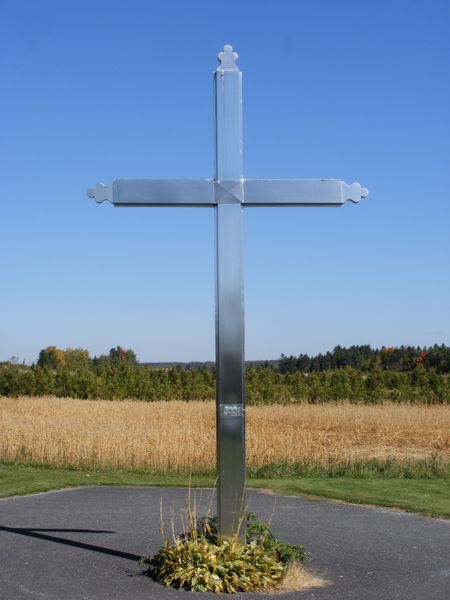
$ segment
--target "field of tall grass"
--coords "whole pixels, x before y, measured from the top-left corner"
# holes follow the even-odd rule
[[[133,471],[193,473],[211,472],[215,467],[215,404],[211,402],[180,402],[94,401],[52,397],[32,398],[28,397],[10,398],[2,397],[0,401],[0,461],[79,468],[120,469]],[[363,465],[376,465],[378,470],[397,468],[414,470],[414,465],[432,465],[439,470],[450,463],[450,406],[387,405],[377,406],[342,404],[249,406],[247,410],[247,456],[249,471],[255,474],[272,476],[278,468],[278,475],[306,472],[314,469],[331,473],[342,468],[358,470]]]

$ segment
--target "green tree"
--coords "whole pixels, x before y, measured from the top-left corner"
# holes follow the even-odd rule
[[[136,355],[133,350],[129,349],[122,348],[120,345],[115,348],[110,348],[109,354],[110,360],[114,363],[125,362],[131,365],[137,365],[138,363]]]
[[[77,348],[78,349],[67,348],[65,352],[65,366],[70,370],[80,370],[89,369],[91,365],[91,361],[88,350]]]
[[[37,364],[41,367],[47,367],[51,369],[56,369],[65,366],[65,352],[62,350],[55,347],[57,346],[48,346],[48,347],[40,351],[38,360]]]

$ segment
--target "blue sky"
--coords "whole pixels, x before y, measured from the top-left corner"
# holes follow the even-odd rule
[[[88,200],[84,191],[98,181],[109,182],[116,178],[201,178],[213,176],[213,123],[212,78],[217,54],[227,42],[236,49],[244,79],[244,169],[247,178],[338,178],[368,186],[371,195],[358,205],[347,204],[341,208],[250,208],[245,211],[246,358],[269,359],[283,354],[316,353],[341,345],[361,344],[384,345],[450,343],[449,208],[450,3],[443,1],[237,1],[3,0],[0,29],[1,85],[1,227],[0,361],[13,356],[34,361],[43,346],[82,347],[98,355],[117,345],[133,348],[142,361],[214,359],[214,248],[213,211],[208,209],[141,208],[117,209]]]

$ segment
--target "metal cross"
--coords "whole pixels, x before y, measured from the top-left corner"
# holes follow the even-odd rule
[[[241,540],[245,540],[245,524],[243,520],[245,505],[245,409],[243,267],[243,206],[339,206],[348,201],[357,202],[368,195],[368,191],[357,183],[349,185],[340,180],[323,179],[319,180],[249,180],[243,178],[242,89],[242,74],[235,63],[238,56],[227,44],[218,56],[220,64],[214,74],[215,100],[215,179],[195,180],[162,180],[154,179],[132,180],[117,179],[110,186],[100,183],[88,191],[88,196],[98,202],[109,201],[115,206],[194,206],[213,207],[215,211],[216,249],[216,370],[217,460],[218,487],[217,494],[219,539],[225,539],[237,535]]]

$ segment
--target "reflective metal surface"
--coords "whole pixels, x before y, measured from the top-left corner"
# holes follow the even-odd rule
[[[160,205],[175,206],[214,206],[221,203],[244,203],[249,206],[331,206],[340,205],[348,201],[357,202],[368,195],[368,191],[357,182],[349,185],[340,180],[213,180],[169,180],[144,179],[140,180],[115,180],[112,185],[99,183],[86,194],[98,202],[110,201],[116,206],[156,206]]]
[[[161,180],[154,179],[142,180],[124,180],[120,179],[113,182],[113,203],[117,206],[133,206],[137,205],[146,206],[156,206],[160,205],[179,206],[203,206],[201,205],[212,206],[215,204],[214,195],[214,184],[213,180]]]
[[[111,201],[115,206],[214,206],[216,219],[216,354],[217,380],[217,463],[218,485],[218,530],[220,538],[229,538],[239,532],[240,539],[245,540],[245,524],[242,520],[245,504],[245,397],[244,374],[244,312],[243,289],[243,206],[339,206],[348,201],[357,202],[368,195],[368,191],[357,183],[349,185],[339,180],[243,180],[242,115],[242,75],[235,63],[238,56],[229,45],[219,55],[220,64],[215,73],[215,165],[215,180],[115,180],[111,186],[100,183],[86,193],[97,202]]]
[[[329,206],[340,205],[349,200],[356,203],[363,197],[367,196],[368,192],[357,183],[349,185],[339,180],[244,180],[244,197],[245,205],[262,206]]]
[[[215,72],[215,132],[216,142],[215,147],[216,169],[215,179],[225,181],[240,181],[243,177],[242,108],[242,74],[235,65],[224,67],[224,59],[220,55],[234,55],[234,61],[238,55],[231,50],[225,51],[226,48],[231,48],[231,46],[226,46],[223,53],[218,56],[222,62]],[[231,64],[231,58],[226,64]]]
[[[245,501],[245,411],[243,277],[242,259],[243,255],[243,230],[242,207],[238,204],[221,204],[216,207],[216,347],[217,443],[217,460],[218,530],[221,538],[232,537],[237,531]],[[245,526],[241,527],[240,536],[244,535]]]
[[[105,201],[113,202],[113,190],[111,185],[107,185],[103,183],[97,183],[94,188],[87,189],[87,196],[94,199],[97,203],[101,203]]]
[[[243,291],[243,210],[241,205],[243,168],[242,159],[242,83],[241,74],[234,63],[237,56],[229,45],[219,56],[221,63],[215,74],[216,152],[216,166],[215,179],[224,183],[222,196],[225,202],[217,198],[220,203],[215,207],[216,219],[216,334],[217,456],[218,531],[220,540],[238,534],[241,540],[245,541],[245,523],[243,517],[245,506],[245,396],[244,373],[244,314]]]

